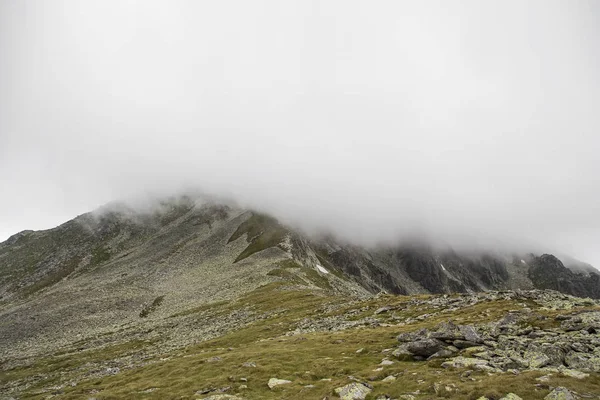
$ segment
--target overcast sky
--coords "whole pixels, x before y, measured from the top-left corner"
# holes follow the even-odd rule
[[[194,186],[239,200],[310,228],[327,228],[358,242],[405,238],[416,232],[467,244],[489,239],[516,244],[537,243],[600,265],[600,6],[597,1],[242,1],[66,1],[0,0],[0,241],[21,230],[49,228],[109,201],[146,193],[173,193],[182,187]]]

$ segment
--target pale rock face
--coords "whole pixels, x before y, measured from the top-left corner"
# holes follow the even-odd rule
[[[329,274],[329,271],[320,265],[317,264],[316,267],[318,271],[324,274]]]

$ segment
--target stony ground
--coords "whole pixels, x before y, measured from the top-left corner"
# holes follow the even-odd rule
[[[425,399],[445,398],[466,399],[558,399],[563,398],[600,399],[600,304],[593,300],[576,298],[550,291],[512,291],[475,294],[402,296],[381,295],[369,299],[353,300],[324,288],[303,285],[283,277],[280,282],[265,285],[234,301],[203,304],[165,317],[153,328],[128,327],[65,347],[60,351],[40,358],[4,358],[0,375],[0,398],[129,399]],[[199,336],[196,344],[174,340],[181,332],[195,329],[212,334]]]

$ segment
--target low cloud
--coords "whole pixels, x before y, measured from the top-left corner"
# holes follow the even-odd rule
[[[18,230],[47,228],[112,200],[148,195],[167,195],[195,188],[234,199],[312,231],[327,230],[358,243],[403,240],[417,236],[464,247],[491,246],[550,248],[600,265],[600,156],[600,113],[600,57],[599,6],[586,2],[537,1],[525,2],[379,2],[373,5],[362,2],[100,2],[72,1],[34,2],[4,1],[0,7],[0,234],[6,237]]]

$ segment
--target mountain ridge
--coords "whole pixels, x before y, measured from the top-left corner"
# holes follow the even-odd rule
[[[564,309],[598,307],[596,301],[575,298],[550,290],[557,289],[584,297],[597,297],[597,273],[574,273],[553,255],[466,254],[449,250],[443,251],[416,244],[367,248],[339,241],[332,236],[309,236],[281,223],[269,215],[210,200],[183,197],[161,201],[158,207],[141,212],[122,204],[87,213],[48,231],[22,231],[0,245],[0,393],[27,393],[34,397],[65,390],[65,373],[87,388],[93,378],[101,381],[120,374],[119,368],[144,371],[150,366],[173,357],[180,360],[194,346],[206,346],[221,359],[225,348],[262,346],[262,342],[321,331],[319,348],[308,348],[309,354],[327,347],[327,342],[352,339],[351,333],[341,335],[345,339],[333,339],[332,332],[368,329],[367,343],[382,340],[398,328],[451,317],[463,320],[462,314],[454,314],[453,297],[464,298],[463,308],[479,302],[489,307],[464,312],[476,319],[481,314],[496,318],[503,315],[488,310],[532,307],[529,297],[539,299],[540,313],[547,307]],[[401,317],[390,311],[399,300],[403,304],[419,304],[419,312],[408,307]],[[259,388],[260,393],[248,398],[278,398],[276,391],[269,397]],[[224,373],[206,375],[206,379],[220,380]],[[146,397],[128,392],[124,398]],[[81,398],[81,391],[74,395],[66,398]],[[266,348],[265,357],[274,357]]]

